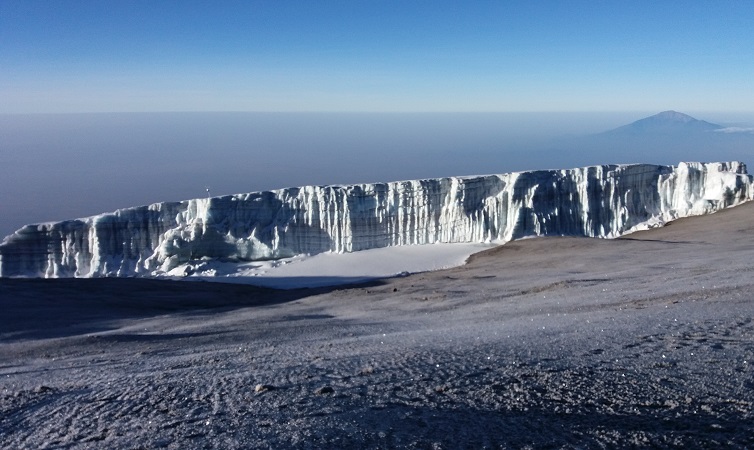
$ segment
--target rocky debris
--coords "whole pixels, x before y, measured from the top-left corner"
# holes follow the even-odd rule
[[[316,395],[321,395],[332,394],[334,393],[334,389],[330,386],[322,386],[314,391]]]
[[[258,394],[270,391],[275,390],[275,387],[273,385],[265,384],[257,384],[255,387],[254,392]]]

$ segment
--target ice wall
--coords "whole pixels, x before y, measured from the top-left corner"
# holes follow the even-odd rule
[[[186,262],[209,258],[244,261],[285,257],[300,253],[347,252],[378,247],[445,242],[506,241],[528,236],[573,235],[610,238],[682,217],[710,213],[754,198],[754,181],[741,162],[726,163],[681,163],[677,166],[633,165],[608,165],[565,170],[548,170],[473,177],[458,177],[344,186],[313,186],[166,203],[124,209],[87,218],[25,226],[4,240],[0,247],[0,276],[87,277],[103,276],[158,275]]]

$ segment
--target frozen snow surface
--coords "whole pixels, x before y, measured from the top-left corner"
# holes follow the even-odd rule
[[[663,224],[678,218],[710,213],[753,199],[754,180],[742,162],[722,163],[681,163],[676,166],[645,165],[609,165],[563,170],[547,170],[469,177],[457,177],[343,186],[312,186],[155,204],[119,210],[82,219],[25,226],[0,243],[0,276],[65,277],[136,276],[175,276],[208,279],[226,277],[227,281],[246,281],[275,287],[312,285],[312,277],[319,277],[315,284],[366,279],[404,271],[409,272],[456,265],[480,247],[438,245],[500,243],[531,236],[568,235],[609,238]],[[338,254],[411,245],[407,253],[366,253],[350,255],[346,266],[351,271],[330,273],[326,259]],[[383,264],[390,254],[396,264]],[[368,270],[370,264],[385,268]]]
[[[167,275],[190,280],[213,281],[248,284],[281,289],[291,289],[309,287],[318,287],[366,282],[376,279],[394,277],[412,273],[444,269],[463,265],[470,255],[489,248],[495,245],[478,243],[450,244],[437,243],[429,245],[413,245],[378,248],[342,254],[329,252],[312,255],[298,255],[294,257],[276,260],[245,262],[225,262],[214,260],[182,265],[170,271]]]

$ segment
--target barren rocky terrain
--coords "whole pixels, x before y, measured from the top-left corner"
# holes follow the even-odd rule
[[[554,448],[754,446],[754,277],[754,203],[708,216],[679,220],[666,227],[611,240],[563,237],[515,241],[473,256],[465,266],[355,286],[281,291],[238,285],[131,279],[54,280],[0,279],[0,448],[171,448]]]

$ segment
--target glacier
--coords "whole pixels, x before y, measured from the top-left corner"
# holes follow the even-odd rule
[[[641,164],[596,166],[561,170],[541,170],[492,175],[442,178],[341,186],[311,186],[162,203],[129,208],[85,218],[24,226],[0,243],[0,277],[47,277],[161,276],[180,266],[211,260],[242,262],[277,259],[326,252],[349,252],[382,247],[444,243],[503,242],[527,237],[561,235],[612,238],[684,217],[710,213],[754,199],[754,180],[742,162],[701,163],[684,161],[675,166]]]

